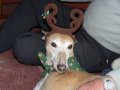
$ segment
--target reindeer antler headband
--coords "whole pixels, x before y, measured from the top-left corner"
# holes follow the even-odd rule
[[[73,32],[77,31],[81,24],[83,20],[83,14],[81,10],[79,9],[73,9],[71,12],[70,16],[72,20],[72,22],[70,24],[70,28],[69,29],[61,28],[57,26],[56,25],[57,21],[55,17],[53,17],[57,14],[58,10],[57,6],[55,4],[51,3],[49,4],[47,4],[44,10],[44,12],[48,12],[47,16],[46,14],[45,17],[45,18],[49,26],[51,27],[52,31],[46,33],[45,37],[47,37],[52,34],[55,33],[60,33],[67,34],[73,38],[74,40],[74,37],[72,33],[75,33]],[[49,12],[48,13],[49,10],[53,10]]]

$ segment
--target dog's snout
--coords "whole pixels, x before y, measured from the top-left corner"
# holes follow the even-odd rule
[[[58,64],[60,65],[57,65],[57,68],[61,73],[66,71],[66,66],[62,64]]]

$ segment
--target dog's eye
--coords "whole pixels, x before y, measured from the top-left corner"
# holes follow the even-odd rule
[[[57,47],[56,43],[52,42],[51,45],[53,47]]]
[[[69,44],[68,49],[72,49],[72,45],[70,45]]]

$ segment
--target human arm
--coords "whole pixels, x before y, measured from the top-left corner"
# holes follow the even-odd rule
[[[118,69],[113,70],[104,76],[100,76],[100,78],[97,78],[93,80],[83,84],[83,85],[80,86],[78,90],[120,90],[120,77],[119,79],[120,75],[120,68]]]

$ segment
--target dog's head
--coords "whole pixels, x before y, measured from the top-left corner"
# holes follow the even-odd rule
[[[52,64],[56,71],[61,72],[63,72],[67,70],[68,66],[67,61],[69,57],[74,56],[73,52],[73,48],[75,43],[71,37],[65,34],[57,33],[53,33],[55,34],[52,34],[48,37],[46,39],[46,48],[47,54],[46,52],[47,56],[47,60],[48,60],[50,64]]]
[[[57,14],[57,6],[54,4],[48,4],[45,8],[45,12],[47,12],[52,9],[52,11],[46,16],[45,17],[46,20],[48,24],[51,28],[52,30],[49,32],[44,32],[45,36],[44,38],[46,42],[46,53],[47,51],[46,55],[47,59],[49,65],[53,65],[53,66],[57,72],[61,73],[66,71],[68,68],[68,64],[67,62],[68,58],[74,56],[73,50],[74,46],[74,45],[76,42],[75,36],[71,33],[75,33],[73,32],[77,31],[81,24],[82,23],[83,15],[82,11],[79,9],[75,9],[71,11],[71,16],[72,22],[70,24],[70,29],[66,29],[58,27],[55,25],[57,21],[54,16]]]

